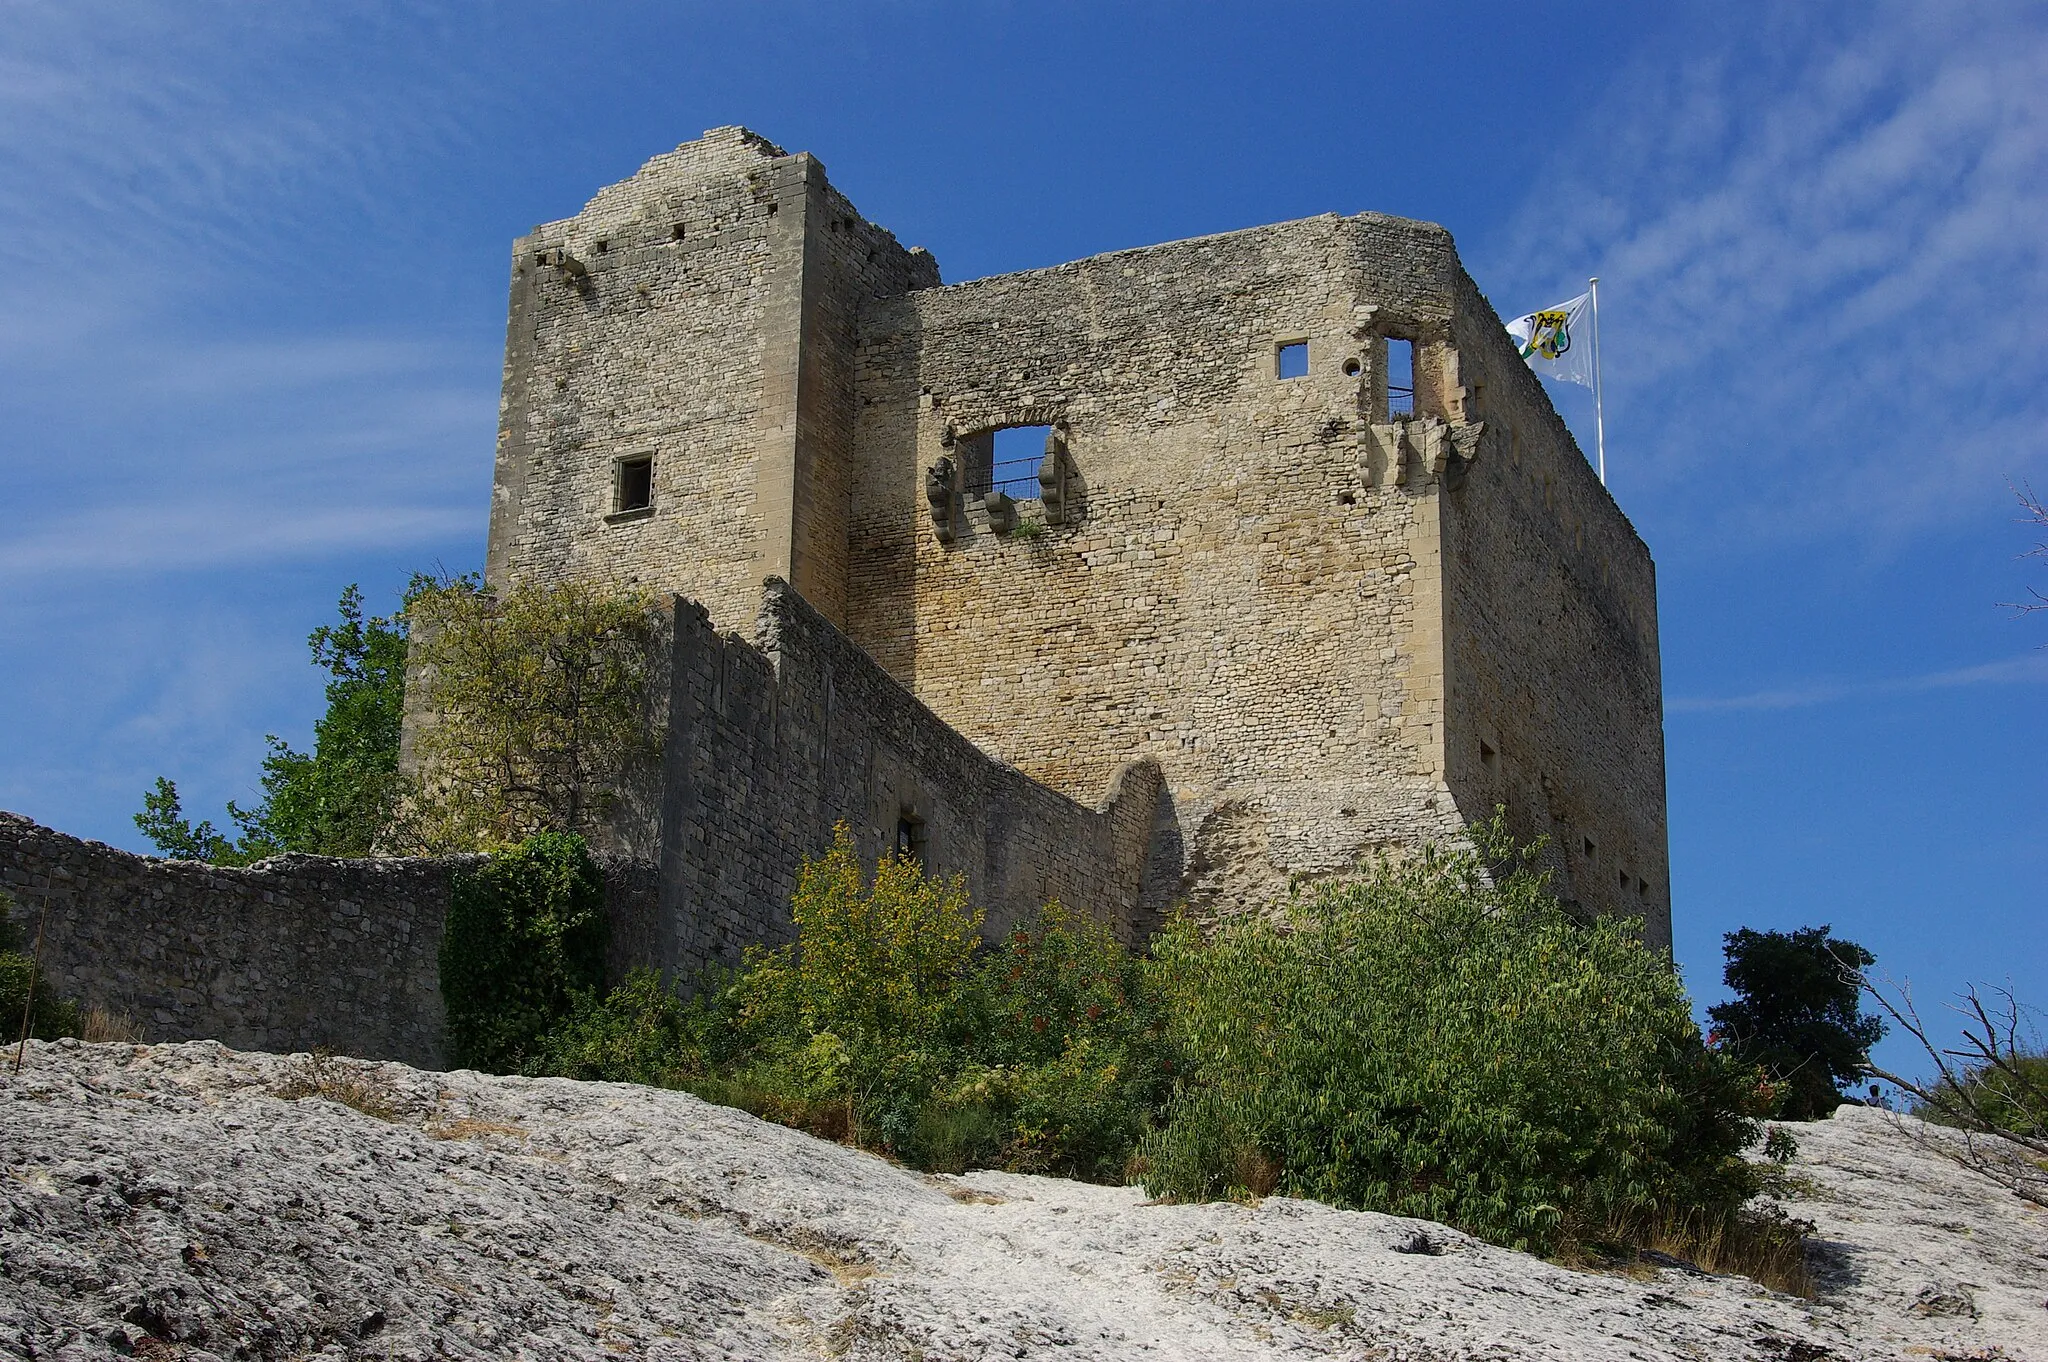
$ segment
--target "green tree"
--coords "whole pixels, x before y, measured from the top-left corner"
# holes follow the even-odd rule
[[[220,833],[208,819],[194,824],[184,817],[180,795],[174,782],[160,775],[151,791],[144,793],[144,809],[134,816],[134,822],[164,856],[171,859],[202,861],[218,864],[244,864],[256,857],[245,857],[233,840]]]
[[[318,627],[307,639],[314,663],[329,672],[325,711],[315,725],[313,751],[300,753],[274,734],[266,737],[272,751],[263,761],[261,802],[249,809],[230,801],[226,809],[240,835],[230,838],[207,820],[194,824],[185,818],[175,783],[160,776],[134,821],[164,856],[241,866],[284,851],[355,857],[370,854],[389,825],[400,790],[398,752],[404,707],[408,642],[405,611],[391,617],[365,617],[360,587],[352,583],[340,594],[337,623]],[[406,593],[407,606],[423,592],[442,588],[434,579],[415,575]]]
[[[1843,1101],[1839,1088],[1857,1077],[1867,1062],[1869,1049],[1886,1033],[1883,1019],[1860,1013],[1861,974],[1876,958],[1859,944],[1831,936],[1828,924],[1786,932],[1743,929],[1724,935],[1724,982],[1737,996],[1707,1010],[1721,1047],[1741,1059],[1761,1066],[1782,1087],[1779,1114],[1786,1119],[1809,1120],[1826,1116]]]
[[[654,622],[649,595],[612,593],[579,583],[496,592],[461,578],[417,593],[408,606],[412,648],[425,711],[432,715],[415,737],[422,780],[407,796],[393,836],[407,848],[427,852],[487,850],[544,830],[587,831],[607,814],[638,764],[659,753],[660,737],[647,705]]]

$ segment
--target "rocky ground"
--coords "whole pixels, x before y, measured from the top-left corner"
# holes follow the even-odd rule
[[[31,1043],[21,1074],[0,1073],[0,1154],[7,1211],[0,1225],[0,1354],[33,1358],[775,1358],[1104,1358],[1647,1359],[2048,1358],[2048,1216],[1927,1151],[1897,1119],[1857,1108],[1801,1129],[1791,1211],[1815,1222],[1822,1291],[1812,1302],[1675,1266],[1646,1279],[1569,1270],[1428,1224],[1274,1197],[1259,1205],[1149,1206],[1140,1191],[992,1173],[932,1178],[674,1092],[237,1053],[209,1043],[146,1046]]]

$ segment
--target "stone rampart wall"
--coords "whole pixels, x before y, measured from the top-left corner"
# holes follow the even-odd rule
[[[1443,497],[1447,778],[1470,817],[1503,805],[1518,838],[1546,837],[1557,890],[1596,911],[1645,917],[1648,939],[1669,945],[1670,910],[1660,666],[1654,565],[1646,548],[1557,414],[1541,384],[1523,363],[1487,301],[1465,280],[1455,339],[1464,414],[1485,427],[1479,449],[1455,491]]]
[[[747,944],[784,942],[792,932],[789,908],[803,860],[828,848],[836,824],[846,822],[867,862],[891,851],[904,822],[929,872],[962,877],[994,936],[1052,897],[1109,922],[1128,938],[1141,940],[1151,924],[1136,908],[1161,787],[1155,765],[1135,763],[1098,810],[1070,800],[984,753],[936,717],[784,582],[769,581],[751,643],[718,632],[701,605],[677,600],[669,640],[667,735],[660,832],[662,903],[657,955],[676,962],[736,961]]]
[[[438,959],[452,870],[464,859],[342,859],[289,854],[243,869],[153,859],[59,833],[13,813],[0,813],[0,884],[14,900],[14,917],[32,946],[45,906],[48,910],[41,959],[56,992],[124,1015],[151,1041],[218,1039],[233,1047],[289,1053],[327,1047],[337,1052],[437,1068],[446,1063],[445,1022],[438,982]],[[612,938],[610,969],[615,978],[650,956],[656,887],[651,866],[604,860]]]

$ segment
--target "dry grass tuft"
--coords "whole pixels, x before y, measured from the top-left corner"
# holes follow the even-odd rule
[[[290,1100],[318,1097],[349,1107],[373,1118],[389,1122],[402,1121],[405,1115],[401,1101],[381,1076],[336,1061],[330,1054],[314,1053],[303,1068],[272,1090],[274,1096]]]
[[[525,1137],[529,1132],[518,1126],[469,1118],[460,1118],[455,1120],[431,1122],[425,1127],[425,1133],[432,1138],[441,1140],[474,1139],[488,1136]]]
[[[1806,1236],[1814,1231],[1813,1223],[1791,1217],[1773,1205],[1718,1217],[1692,1214],[1651,1221],[1610,1225],[1600,1234],[1579,1238],[1557,1256],[1562,1263],[1646,1280],[1662,1268],[1690,1266],[1708,1274],[1745,1276],[1772,1290],[1811,1299],[1817,1293],[1807,1257]]]
[[[125,1015],[95,1004],[85,1012],[81,1020],[80,1038],[89,1043],[143,1043],[143,1035],[138,1024]]]

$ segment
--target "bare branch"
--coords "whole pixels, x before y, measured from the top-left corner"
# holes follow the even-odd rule
[[[1990,1006],[1977,986],[1968,987],[1949,1008],[1965,1020],[1962,1048],[1943,1047],[1932,1039],[1906,984],[1885,980],[1886,988],[1859,970],[1858,984],[1897,1027],[1919,1043],[1937,1073],[1932,1081],[1917,1081],[1867,1063],[1863,1071],[1906,1092],[1916,1103],[1916,1115],[1954,1129],[1939,1134],[1921,1122],[1901,1122],[1900,1129],[1919,1144],[1993,1180],[2030,1202],[2048,1207],[2048,1075],[2043,1074],[2039,1047],[2026,1045],[2026,1009],[2008,989],[1989,990],[2004,1003]]]

